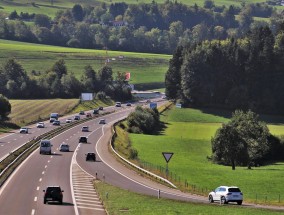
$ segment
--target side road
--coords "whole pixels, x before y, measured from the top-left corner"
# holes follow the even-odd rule
[[[114,154],[110,148],[110,141],[112,137],[112,124],[109,124],[105,126],[104,125],[103,130],[104,134],[98,142],[96,146],[96,150],[98,155],[103,162],[115,171],[125,177],[125,181],[128,183],[136,183],[140,185],[139,188],[132,186],[122,186],[122,188],[130,190],[134,192],[145,194],[150,194],[145,190],[153,190],[150,195],[154,195],[158,197],[165,198],[180,200],[184,201],[197,202],[201,203],[208,204],[208,197],[200,196],[188,193],[180,192],[182,191],[172,188],[168,187],[157,182],[149,179],[140,175],[138,171],[137,172],[133,170],[126,167],[123,163],[118,160],[119,158]],[[242,207],[261,208],[284,211],[284,206],[273,206],[253,204],[244,202],[243,203]]]

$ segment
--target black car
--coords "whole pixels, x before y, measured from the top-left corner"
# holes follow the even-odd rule
[[[99,110],[103,110],[103,107],[101,106],[100,105]]]
[[[58,186],[49,186],[45,189],[47,190],[43,190],[44,194],[44,204],[45,204],[49,201],[56,201],[60,203],[61,205],[63,202],[63,193],[64,191]]]
[[[96,154],[92,152],[88,152],[86,155],[86,161],[87,161],[91,160],[96,161]]]
[[[80,115],[85,115],[85,112],[84,111],[80,111],[79,114]]]
[[[99,114],[99,109],[94,109],[93,112],[93,114]]]
[[[82,135],[79,139],[79,143],[87,143],[87,137],[83,136]]]

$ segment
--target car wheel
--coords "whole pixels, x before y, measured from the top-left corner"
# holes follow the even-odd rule
[[[48,201],[44,200],[44,204],[46,204],[46,202]]]
[[[242,201],[238,201],[237,203],[238,205],[242,205]]]
[[[62,205],[63,203],[63,201],[58,202]]]
[[[208,197],[209,201],[209,203],[213,203],[214,201],[212,195],[209,195],[209,199]]]
[[[226,198],[223,196],[221,198],[221,203],[223,204],[227,204]]]

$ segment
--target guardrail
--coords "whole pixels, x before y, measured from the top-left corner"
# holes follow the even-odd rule
[[[129,161],[116,152],[114,148],[114,140],[117,135],[116,133],[115,126],[122,121],[126,119],[123,119],[115,123],[114,124],[112,127],[112,133],[113,133],[112,137],[110,141],[110,146],[112,150],[118,157],[129,165],[146,174],[156,179],[164,182],[175,188],[178,188],[175,185],[168,180],[151,172],[144,169]]]

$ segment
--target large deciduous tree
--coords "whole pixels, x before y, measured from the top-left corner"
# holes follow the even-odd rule
[[[0,95],[0,121],[6,118],[11,111],[11,105],[9,101],[6,97],[1,94]]]
[[[259,121],[258,116],[251,111],[246,112],[240,111],[235,111],[231,120],[231,121],[224,125],[216,132],[215,136],[211,141],[212,145],[213,161],[227,165],[231,165],[233,170],[235,169],[235,165],[246,165],[250,166],[262,163],[266,158],[270,150],[269,145],[270,145],[268,140],[271,135],[270,134],[267,126],[263,122]]]

